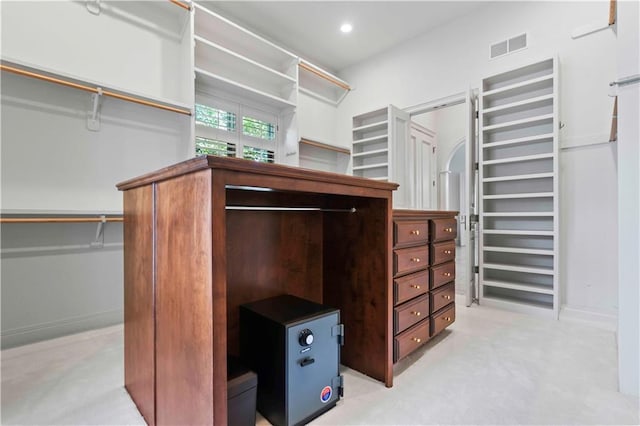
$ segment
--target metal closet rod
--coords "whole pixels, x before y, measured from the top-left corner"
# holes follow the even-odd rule
[[[179,0],[168,0],[172,3],[186,10],[191,10],[191,6],[188,4]]]
[[[4,71],[11,72],[16,74],[66,86],[93,93],[107,96],[139,104],[178,113],[186,115],[191,115],[191,111],[162,104],[135,97],[114,92],[69,81],[58,78],[45,75],[15,67],[3,64],[0,64],[0,69]]]
[[[2,217],[0,219],[0,223],[86,223],[123,222],[123,216],[116,216],[108,217],[103,217],[14,217],[10,218]]]
[[[304,62],[299,62],[299,67],[304,69],[340,87],[345,90],[350,91],[351,87],[347,84],[346,84],[327,74]]]
[[[256,211],[311,211],[334,212],[354,213],[358,210],[354,207],[347,209],[335,209],[315,207],[277,207],[255,206],[225,206],[226,210],[233,210]]]

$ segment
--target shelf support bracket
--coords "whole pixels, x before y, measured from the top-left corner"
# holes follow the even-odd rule
[[[104,246],[104,227],[107,221],[106,222],[106,218],[105,214],[100,216],[101,220],[97,226],[96,233],[94,241],[90,243],[90,247],[93,248],[103,248]]]
[[[93,131],[100,131],[100,116],[99,110],[101,97],[103,94],[102,88],[98,87],[97,89],[97,93],[92,94],[91,98],[93,104],[92,111],[88,112],[87,122],[87,126],[88,130]]]

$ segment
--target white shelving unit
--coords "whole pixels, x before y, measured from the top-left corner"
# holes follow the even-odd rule
[[[196,89],[216,95],[222,92],[256,101],[280,110],[296,107],[298,76],[298,57],[282,48],[198,4],[194,4],[194,32]]]
[[[347,82],[315,65],[303,59],[299,59],[299,91],[304,93],[333,106],[338,106],[351,89],[351,87]]]
[[[352,126],[352,175],[379,180],[387,180],[389,176],[393,176],[392,157],[392,150],[390,145],[389,124],[389,109],[386,107],[353,117]]]
[[[480,190],[480,283],[482,303],[527,312],[546,314],[557,318],[559,306],[558,250],[559,222],[558,199],[558,89],[557,58],[550,58],[483,79],[480,94],[479,120],[480,132],[479,168]]]

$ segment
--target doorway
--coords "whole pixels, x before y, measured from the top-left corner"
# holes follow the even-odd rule
[[[432,146],[434,154],[436,178],[432,183],[429,203],[422,202],[414,207],[419,209],[458,210],[458,237],[456,241],[456,294],[465,295],[467,307],[476,297],[475,284],[476,242],[469,218],[475,211],[475,125],[475,103],[470,91],[417,106],[404,110],[410,113],[411,122],[428,129],[433,139]],[[421,176],[424,183],[424,174],[420,170],[434,170],[428,159],[421,156],[419,152],[414,151],[412,157],[415,163],[415,176]],[[416,200],[420,199],[419,181],[415,186]],[[413,138],[413,125],[411,147],[420,146]]]

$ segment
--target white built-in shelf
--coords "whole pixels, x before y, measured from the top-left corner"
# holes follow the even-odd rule
[[[493,280],[485,280],[483,284],[487,286],[511,289],[531,292],[552,295],[553,293],[553,288],[545,286],[518,283],[501,281]]]
[[[555,317],[554,307],[553,303],[541,301],[533,299],[525,301],[514,297],[510,297],[503,295],[496,297],[489,295],[483,296],[484,306],[513,311],[523,313],[534,316],[547,317]]]
[[[362,170],[374,169],[379,168],[388,167],[388,163],[379,163],[377,164],[365,165],[359,166],[355,166],[351,169],[355,170],[353,171]]]
[[[510,145],[517,145],[533,143],[538,142],[553,141],[554,133],[547,133],[543,134],[516,138],[497,142],[485,143],[481,146],[486,149],[489,148],[504,147]]]
[[[484,109],[483,113],[486,115],[493,115],[497,113],[509,113],[517,111],[525,110],[530,108],[534,108],[539,105],[550,104],[553,100],[553,95],[549,94],[533,98],[493,107]]]
[[[242,84],[227,78],[196,67],[195,69],[196,77],[196,86],[200,89],[205,89],[209,88],[215,90],[219,90],[249,99],[253,100],[260,103],[272,106],[278,109],[295,108],[296,104],[290,100],[279,97],[247,85]]]
[[[550,236],[550,237],[554,236],[554,231],[542,230],[518,230],[496,229],[484,229],[482,234],[489,235],[507,235],[530,236]]]
[[[345,81],[316,65],[301,58],[300,57],[298,67],[299,91],[314,97],[333,106],[338,106],[351,89],[351,86]]]
[[[379,177],[372,177],[369,179],[380,181],[387,181],[388,179],[388,177],[386,176],[383,176]]]
[[[266,66],[293,76],[295,75],[298,58],[292,53],[206,8],[198,4],[194,4],[194,31],[195,35],[214,42],[245,57],[250,58]]]
[[[201,49],[203,55],[199,57],[205,56],[208,62],[217,70],[224,63],[224,68],[229,70],[234,76],[239,73],[244,74],[248,74],[250,79],[254,79],[258,78],[267,80],[267,84],[287,84],[296,83],[296,79],[279,71],[268,67],[242,55],[201,37],[195,35],[196,47],[196,52]],[[198,62],[199,55],[196,53],[196,66],[202,67]]]
[[[553,217],[555,213],[551,212],[485,212],[484,215],[486,217]]]
[[[554,272],[552,268],[535,267],[525,266],[512,265],[508,264],[488,263],[484,263],[482,268],[488,269],[501,270],[505,271],[518,272],[539,274],[546,275],[554,275]]]
[[[537,173],[522,175],[515,175],[495,177],[485,178],[483,180],[484,183],[491,182],[516,181],[519,180],[541,179],[544,178],[553,178],[554,174],[555,173],[550,172],[546,173]]]
[[[553,159],[554,153],[543,153],[545,154],[540,154],[521,156],[492,160],[486,160],[482,163],[486,166],[487,165],[505,164],[510,163],[523,162],[536,160]]]
[[[361,139],[357,139],[353,141],[354,146],[355,145],[360,144],[365,144],[369,143],[386,141],[388,136],[387,134],[383,134],[385,135],[380,135]]]
[[[533,249],[518,248],[512,247],[508,247],[486,246],[483,247],[483,251],[498,252],[512,253],[529,254],[538,255],[553,256],[554,254],[553,250]]]
[[[375,156],[380,154],[384,154],[388,153],[388,149],[384,148],[386,149],[382,149],[367,151],[366,152],[354,153],[353,152],[352,157],[356,158],[363,157]]]
[[[356,132],[362,132],[366,131],[370,132],[378,130],[383,130],[387,128],[388,121],[384,119],[384,121],[377,122],[357,127],[356,127],[351,130],[355,133]]]
[[[539,116],[530,117],[522,119],[482,127],[482,132],[490,132],[508,130],[514,130],[529,127],[536,124],[549,123],[553,122],[554,114],[544,114]]]
[[[482,199],[489,200],[498,200],[515,199],[538,198],[550,198],[554,196],[553,192],[537,192],[535,193],[517,193],[511,194],[489,195],[484,195]]]
[[[553,82],[553,74],[548,74],[550,75],[541,76],[499,88],[483,92],[482,96],[486,99],[490,99],[499,95],[506,95],[504,94],[512,95],[534,91],[538,86],[551,85]]]

